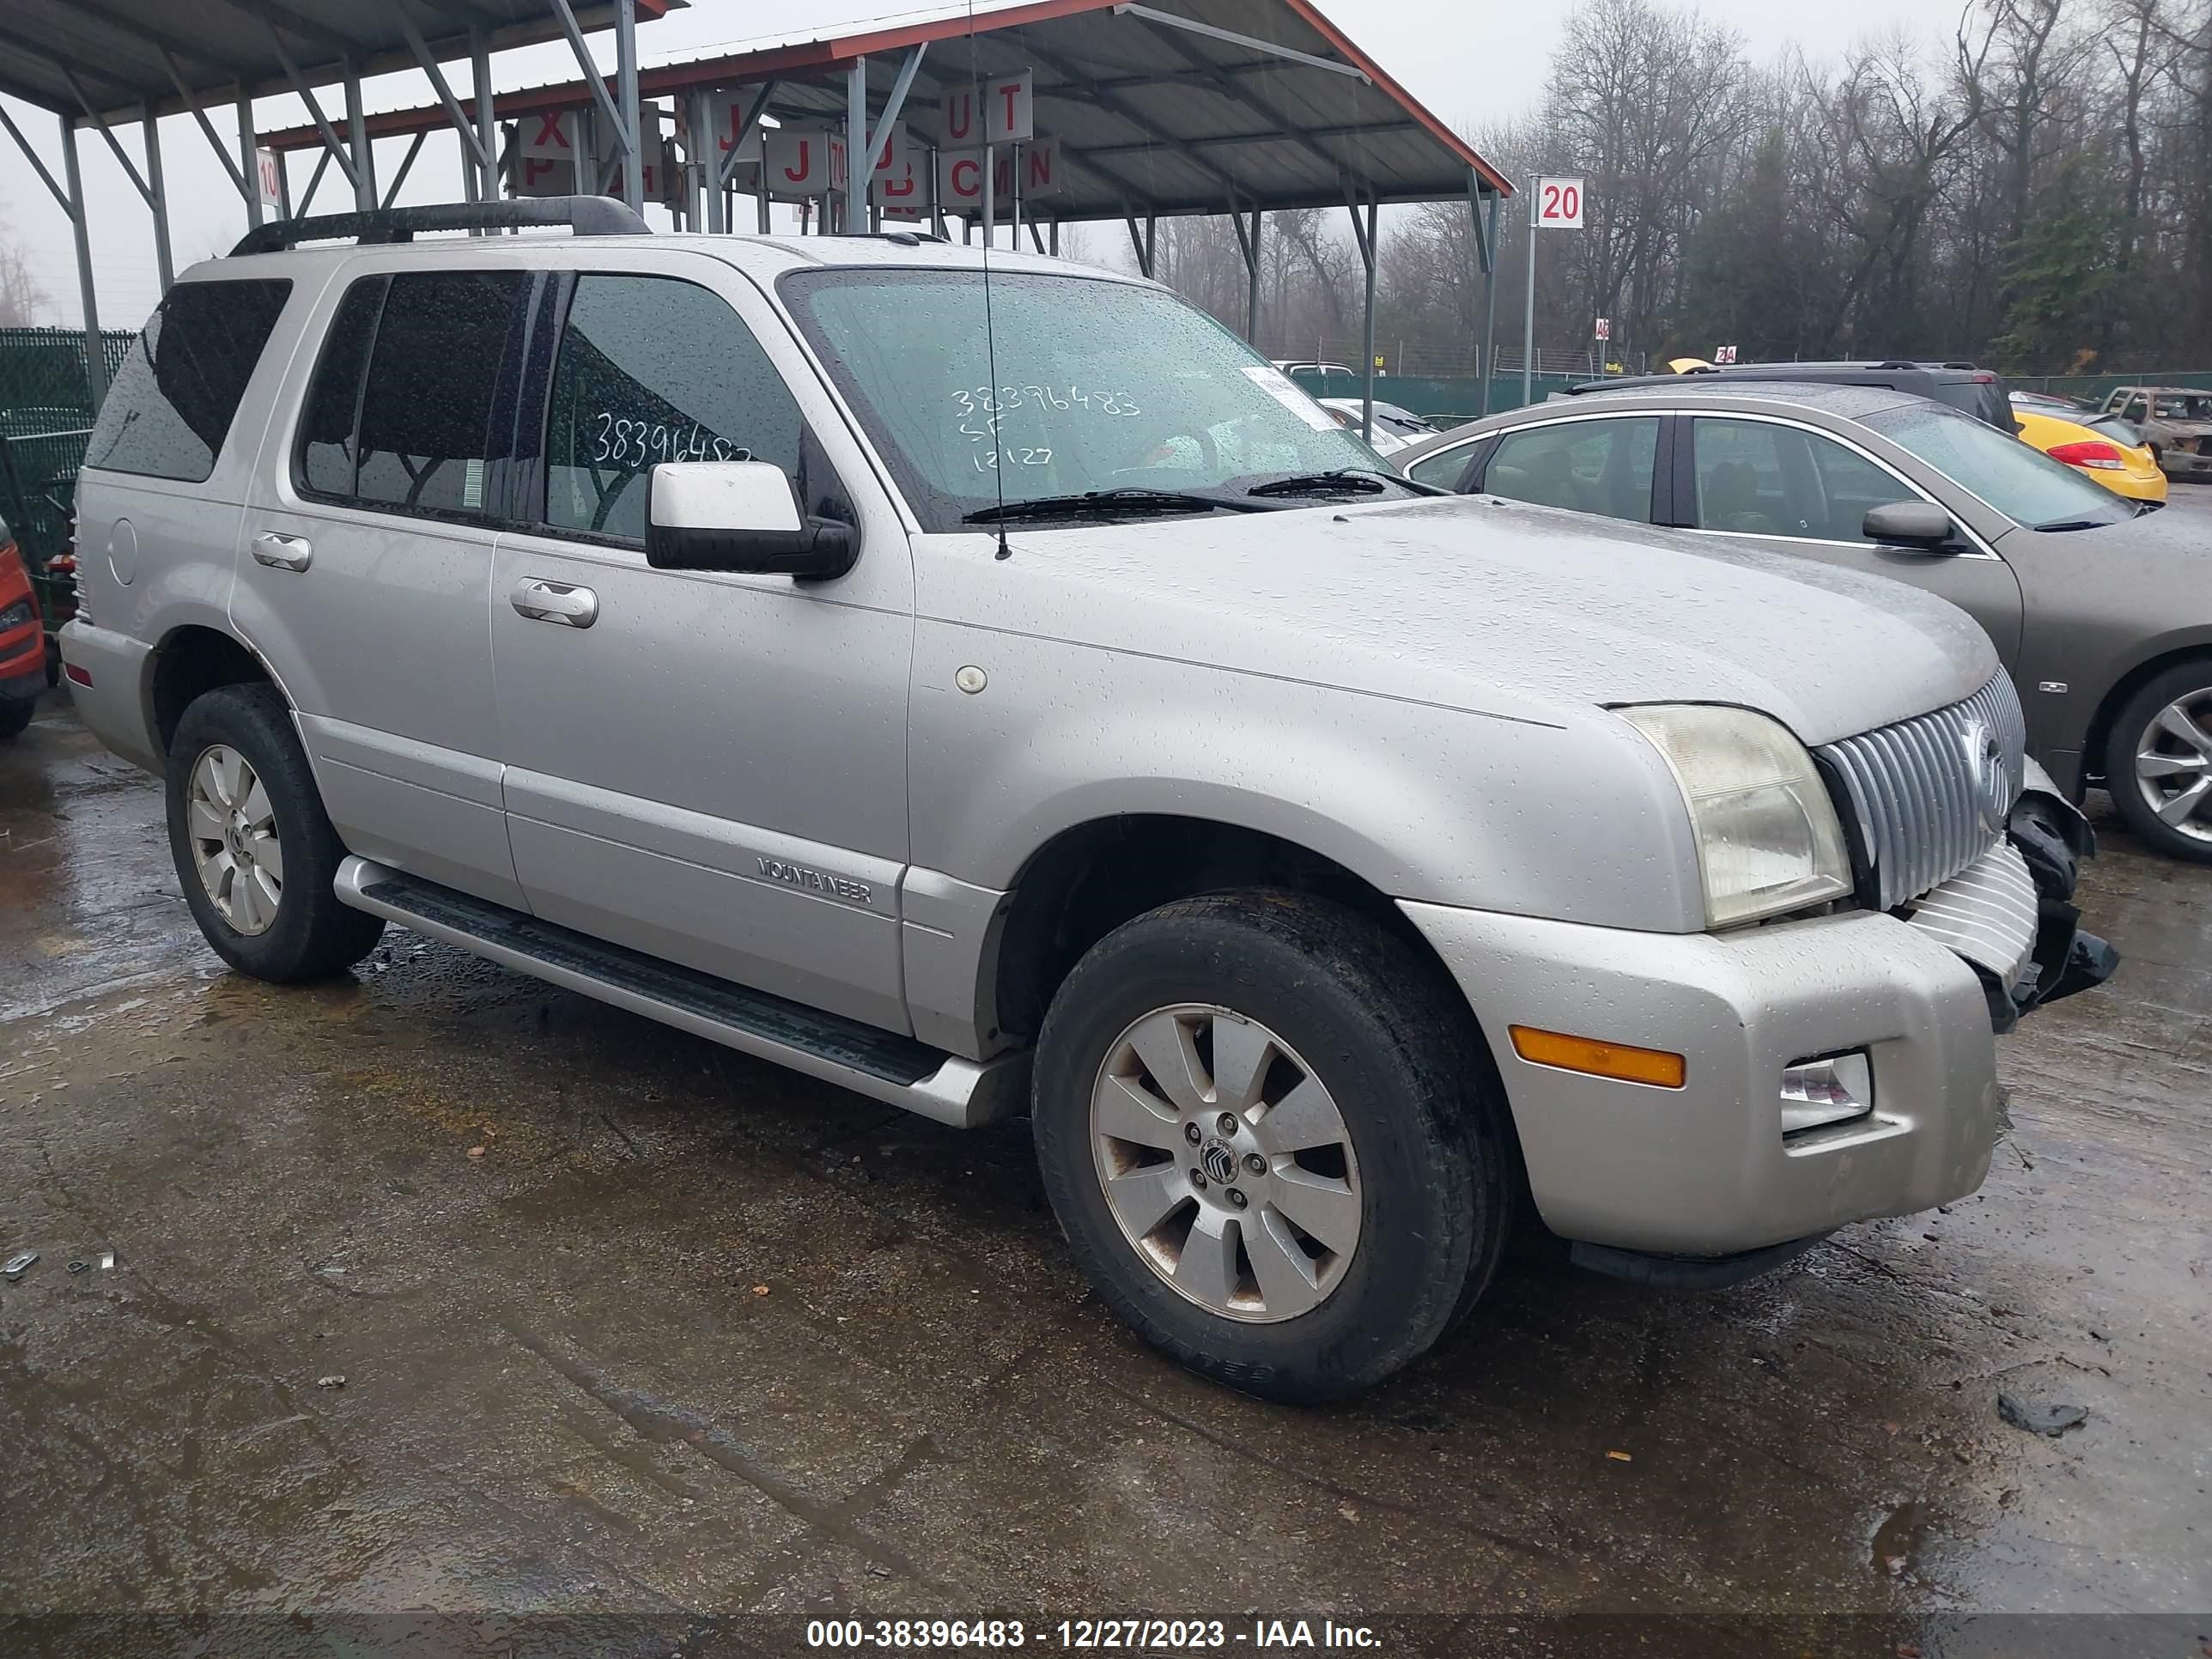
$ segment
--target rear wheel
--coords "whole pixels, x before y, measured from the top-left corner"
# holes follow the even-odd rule
[[[2114,717],[2104,763],[2107,788],[2127,825],[2155,849],[2177,858],[2212,863],[2212,657],[2184,662],[2163,672],[2138,689]]]
[[[1056,995],[1039,1042],[1034,1122],[1043,1182],[1076,1258],[1104,1301],[1150,1341],[1206,1376],[1273,1399],[1315,1402],[1361,1392],[1411,1362],[1443,1335],[1487,1283],[1504,1246],[1512,1209],[1512,1152],[1494,1081],[1464,1006],[1417,953],[1372,921],[1342,907],[1287,893],[1254,890],[1176,902],[1123,925],[1086,954]]]
[[[382,919],[345,907],[335,896],[334,879],[345,852],[326,816],[285,702],[270,685],[248,684],[222,687],[197,698],[185,710],[169,747],[167,815],[173,855],[188,904],[210,945],[238,970],[270,981],[289,982],[327,975],[349,967],[373,949],[383,930]]]

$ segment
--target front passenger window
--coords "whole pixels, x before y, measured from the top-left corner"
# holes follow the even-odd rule
[[[1505,498],[1647,524],[1651,522],[1653,481],[1659,421],[1656,416],[1559,422],[1512,431],[1501,439],[1485,471],[1481,491]]]
[[[1883,468],[1829,437],[1773,422],[1699,416],[1692,422],[1696,484],[1693,522],[1698,528],[1733,533],[1829,541],[1862,541],[1863,518],[1870,507],[1920,497]]]
[[[795,480],[799,465],[801,416],[789,390],[748,326],[720,297],[693,283],[657,276],[586,275],[578,279],[559,348],[549,431],[547,524],[641,542],[646,532],[650,469],[660,462],[749,459],[771,462]]]

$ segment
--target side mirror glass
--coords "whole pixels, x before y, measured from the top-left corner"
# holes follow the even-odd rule
[[[858,556],[858,532],[848,523],[803,514],[787,475],[775,465],[757,461],[665,462],[652,468],[646,546],[647,563],[656,568],[715,570],[821,579],[844,574]]]
[[[1958,538],[1957,526],[1948,512],[1931,502],[1903,500],[1869,509],[1863,522],[1863,533],[1867,539],[1881,544],[1932,553],[1947,550]]]

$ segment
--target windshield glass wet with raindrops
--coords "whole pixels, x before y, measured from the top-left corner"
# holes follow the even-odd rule
[[[1026,273],[991,276],[988,341],[984,283],[981,271],[830,269],[789,273],[780,283],[785,301],[889,464],[926,530],[957,531],[967,514],[1010,502],[1130,488],[1234,495],[1272,477],[1381,466],[1376,456],[1264,359],[1207,316],[1162,291],[1109,280]]]
[[[1923,400],[1865,416],[1865,423],[2016,523],[2048,528],[2105,526],[2131,517],[2131,505],[2072,469],[1986,424]]]

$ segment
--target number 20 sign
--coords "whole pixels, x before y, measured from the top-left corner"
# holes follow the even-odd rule
[[[1583,225],[1583,180],[1578,178],[1561,179],[1547,178],[1535,180],[1538,228],[1582,228]]]

